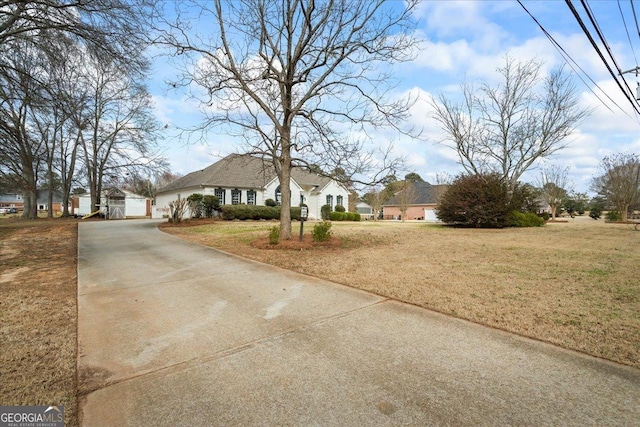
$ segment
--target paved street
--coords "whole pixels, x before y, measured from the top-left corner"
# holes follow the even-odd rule
[[[339,426],[390,425],[439,425],[448,426],[509,425],[640,426],[640,371],[457,319],[353,289],[251,261],[181,241],[156,229],[157,220],[82,222],[79,227],[79,377],[81,420],[84,426],[334,425]]]

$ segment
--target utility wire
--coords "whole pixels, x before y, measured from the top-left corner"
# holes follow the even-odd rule
[[[602,61],[620,89],[624,94],[631,104],[638,115],[640,115],[640,111],[637,104],[629,95],[623,87],[617,77],[616,74],[606,60],[597,44],[586,26],[583,21],[581,17],[571,2],[571,0],[564,0],[573,14],[578,23],[589,40],[592,46],[596,51]]]
[[[634,99],[634,95],[633,91],[626,80],[621,68],[616,60],[610,47],[606,40],[598,23],[593,13],[585,0],[581,0],[582,5],[591,23],[595,29],[598,36],[606,50],[614,65],[618,72],[617,76],[618,75],[622,80],[628,91],[627,93],[631,95],[631,99]],[[637,102],[632,102],[637,105]]]
[[[633,0],[630,0],[630,3],[634,18],[637,32],[639,37],[640,37],[640,26],[638,22],[637,14],[636,14],[634,5]]]
[[[573,70],[585,86],[609,111],[614,112],[611,108],[593,89],[591,85],[586,82],[582,75],[583,75],[596,87],[622,112],[628,115],[629,114],[596,83],[589,75],[565,50],[524,5],[520,0],[518,2],[525,12],[529,15],[558,51],[565,60],[565,61]],[[576,68],[580,70],[580,74],[576,69]]]
[[[635,63],[638,64],[637,56],[636,55],[630,35],[628,27],[625,19],[624,16],[620,2],[620,0],[617,0],[618,7],[623,23],[627,36],[630,46],[632,52],[634,57]],[[635,20],[636,24],[636,28],[638,26],[638,22],[636,18]],[[640,36],[640,31],[638,33]]]

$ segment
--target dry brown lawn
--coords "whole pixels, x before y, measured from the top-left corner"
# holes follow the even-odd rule
[[[366,290],[449,314],[640,368],[640,233],[627,226],[580,219],[533,229],[473,230],[414,223],[335,223],[333,228],[335,239],[328,244],[313,246],[308,235],[314,223],[307,224],[305,242],[272,247],[266,243],[268,231],[274,222],[221,222],[185,227],[165,227],[166,231],[184,238],[257,260]],[[65,425],[77,426],[76,386],[77,322],[76,280],[77,238],[76,220],[23,221],[15,219],[2,219],[0,226],[0,405],[56,404],[65,406]]]
[[[609,224],[584,217],[566,222],[549,224],[541,228],[516,228],[499,230],[463,229],[420,223],[365,222],[361,223],[334,223],[333,234],[337,239],[329,245],[315,247],[308,241],[301,245],[293,243],[284,248],[272,247],[265,243],[272,222],[218,222],[188,227],[172,227],[163,224],[163,229],[182,238],[246,257],[365,290],[455,316],[640,368],[640,234],[629,225]],[[314,223],[307,223],[305,230],[308,235]]]
[[[77,301],[76,296],[77,223],[71,220],[47,220],[27,221],[3,218],[0,222],[0,405],[65,405],[65,426],[77,426],[76,385]]]

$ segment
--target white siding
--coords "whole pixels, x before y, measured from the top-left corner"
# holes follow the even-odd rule
[[[343,206],[348,209],[349,192],[341,185],[333,181],[328,184],[322,189],[316,189],[316,191],[306,191],[301,187],[292,179],[290,184],[291,188],[291,206],[299,206],[301,193],[305,198],[305,202],[309,208],[309,219],[321,219],[320,209],[326,202],[326,196],[330,194],[334,197],[334,205],[336,204],[337,196],[343,196]],[[169,203],[178,199],[178,194],[182,199],[194,193],[215,195],[215,189],[221,187],[208,187],[202,188],[198,187],[158,194],[156,197],[156,205],[154,217],[161,218],[169,212]],[[253,189],[256,193],[256,205],[264,205],[267,199],[276,200],[275,191],[279,184],[279,180],[275,179],[266,185],[264,189]],[[224,188],[225,192],[225,204],[231,204],[231,191],[235,188]],[[250,189],[242,188],[241,203],[247,204],[247,193]]]
[[[337,197],[342,195],[343,201],[342,205],[348,210],[349,192],[340,184],[335,181],[331,181],[315,195],[316,202],[315,211],[315,215],[317,219],[321,219],[321,207],[326,204],[326,199],[329,195],[333,196],[333,207],[337,206]]]

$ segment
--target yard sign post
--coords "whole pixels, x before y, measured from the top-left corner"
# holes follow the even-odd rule
[[[299,241],[303,241],[303,230],[304,222],[307,218],[308,214],[308,209],[306,206],[302,206],[301,209],[300,229]]]

